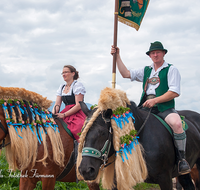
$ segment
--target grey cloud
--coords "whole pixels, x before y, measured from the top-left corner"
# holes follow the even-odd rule
[[[63,81],[61,73],[64,64],[73,64],[80,73],[80,80],[85,85],[87,92],[85,97],[85,101],[93,104],[98,102],[99,94],[102,89],[107,86],[111,87],[112,71],[112,57],[110,54],[110,48],[113,42],[114,1],[110,0],[102,0],[97,2],[93,0],[78,0],[68,1],[42,0],[38,1],[30,0],[20,0],[16,1],[4,0],[0,0],[0,7],[0,86],[16,86],[26,88],[41,94],[50,99],[55,100],[56,90]],[[145,16],[140,27],[139,31],[118,22],[118,43],[123,61],[128,68],[138,68],[152,63],[149,58],[145,53],[149,47],[150,43],[156,40],[160,40],[169,51],[166,57],[166,61],[174,64],[180,70],[182,77],[182,94],[177,100],[177,108],[188,108],[198,110],[197,106],[200,102],[197,97],[200,92],[198,87],[200,72],[200,58],[199,54],[200,46],[200,37],[199,30],[200,14],[198,8],[200,5],[200,1],[193,1],[193,4],[189,4],[186,0],[169,1],[159,0],[150,1],[150,3]],[[127,92],[129,98],[138,103],[141,92],[141,84],[136,82],[131,82],[121,77],[117,70],[117,87]],[[185,95],[190,91],[191,95]]]

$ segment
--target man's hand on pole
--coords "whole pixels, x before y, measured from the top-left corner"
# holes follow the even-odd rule
[[[114,45],[112,45],[111,48],[111,55],[113,55],[115,53],[119,55],[119,48],[118,47],[114,47]]]

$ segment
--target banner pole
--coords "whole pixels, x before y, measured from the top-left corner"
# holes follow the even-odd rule
[[[115,5],[114,20],[114,34],[113,43],[114,47],[117,47],[117,38],[118,22],[118,12],[119,0],[115,0]],[[117,54],[115,52],[113,55],[113,61],[112,76],[112,88],[115,88],[116,80],[116,58]]]

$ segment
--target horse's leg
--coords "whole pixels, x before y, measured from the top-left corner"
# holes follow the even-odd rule
[[[178,176],[179,183],[181,184],[184,190],[195,190],[194,184],[193,184],[190,173],[187,174]]]
[[[100,184],[94,183],[96,182],[90,183],[89,182],[87,183],[89,190],[100,190],[99,185]]]
[[[200,160],[199,158],[196,162],[196,166],[199,174],[198,178],[195,182],[196,188],[196,190],[200,190]]]
[[[182,190],[182,187],[178,180],[178,179],[177,177],[176,184],[176,189],[178,190]]]
[[[56,179],[57,178],[43,178],[41,179],[42,183],[42,190],[54,190]]]
[[[21,177],[20,179],[19,186],[19,190],[32,190],[36,187],[37,181],[33,180],[29,180],[31,179],[26,177]]]
[[[173,187],[172,182],[172,177],[169,173],[169,171],[166,173],[159,174],[157,181],[157,182],[159,185],[161,189],[162,190],[171,190],[173,189],[172,185]]]

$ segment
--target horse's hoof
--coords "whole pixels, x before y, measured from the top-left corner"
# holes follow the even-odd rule
[[[191,169],[188,163],[185,159],[183,159],[179,161],[178,166],[178,172],[180,175],[184,175],[190,172],[191,170]]]

